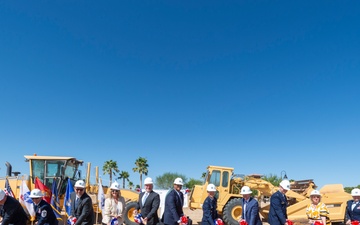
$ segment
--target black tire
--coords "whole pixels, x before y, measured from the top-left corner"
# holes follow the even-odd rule
[[[130,202],[126,204],[124,216],[124,223],[127,225],[139,225],[138,223],[134,222],[134,219],[133,212],[136,208],[137,206],[137,202]]]
[[[230,225],[239,225],[239,223],[238,221],[241,216],[242,213],[241,198],[233,198],[235,199],[231,199],[225,206],[223,212],[223,220],[225,224]]]

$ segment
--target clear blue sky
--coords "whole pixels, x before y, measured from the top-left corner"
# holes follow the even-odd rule
[[[66,1],[0,1],[0,149],[3,155],[0,160],[0,177],[6,174],[5,162],[9,161],[15,170],[27,174],[28,168],[23,156],[31,154],[46,155],[73,156],[100,168],[106,160],[116,160],[120,170],[128,171],[133,182],[139,184],[139,175],[132,172],[135,160],[141,156],[149,160],[149,176],[154,178],[166,172],[176,172],[198,180],[209,164],[234,167],[235,173],[244,174],[258,173],[280,175],[283,169],[291,179],[313,179],[320,187],[326,184],[341,183],[345,186],[358,186],[360,182],[357,165],[360,154],[360,56],[360,1],[104,1]]]

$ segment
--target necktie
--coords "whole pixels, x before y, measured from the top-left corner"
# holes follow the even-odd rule
[[[76,209],[78,207],[79,199],[80,198],[76,197],[75,206]]]
[[[143,206],[145,202],[147,197],[148,197],[149,193],[147,192],[146,192],[143,197],[142,200],[142,204]]]
[[[246,222],[246,209],[248,202],[249,201],[245,201],[244,208],[244,219]]]

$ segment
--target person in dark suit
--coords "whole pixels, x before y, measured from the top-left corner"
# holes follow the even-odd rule
[[[244,220],[249,225],[262,225],[262,223],[259,214],[259,205],[257,200],[252,197],[251,196],[252,192],[248,186],[243,186],[241,189],[241,194],[243,195],[242,202],[242,214],[240,222]]]
[[[180,191],[183,185],[183,180],[180,178],[176,178],[174,181],[174,187],[167,195],[165,199],[165,205],[164,212],[162,218],[162,222],[166,225],[176,225],[181,224],[181,217],[184,216],[183,209],[183,204],[184,200],[183,193]]]
[[[285,180],[281,181],[279,186],[279,190],[273,194],[270,198],[270,208],[268,217],[268,221],[270,225],[288,225],[287,220],[287,208],[288,204],[287,199],[285,195],[288,190],[290,190],[290,183],[288,180]]]
[[[144,180],[145,190],[145,192],[140,193],[139,198],[136,209],[134,213],[135,215],[140,210],[142,216],[142,220],[144,224],[151,225],[155,225],[159,223],[159,218],[157,212],[160,205],[160,198],[159,194],[153,191],[153,182],[152,178],[148,177]]]
[[[354,188],[351,192],[352,197],[353,199],[348,201],[347,203],[346,210],[345,218],[345,222],[347,225],[351,224],[352,221],[360,221],[360,189],[356,188]]]
[[[27,223],[28,217],[26,213],[20,203],[14,198],[10,196],[7,196],[4,191],[0,188],[0,205],[2,208],[1,217],[2,215],[3,219],[1,223],[3,225],[7,225],[11,224],[16,225],[26,225]]]
[[[216,189],[215,185],[213,184],[208,184],[207,188],[208,196],[204,201],[202,208],[203,212],[202,220],[201,221],[201,225],[214,225],[214,220],[217,220],[218,218],[217,207],[217,198],[215,197]]]
[[[75,192],[71,193],[70,197],[71,203],[71,214],[69,218],[70,219],[74,217],[76,218],[76,223],[73,225],[93,225],[94,223],[94,213],[93,208],[92,201],[89,195],[86,193],[85,188],[85,183],[83,180],[79,180],[75,183],[74,188]]]
[[[33,189],[30,194],[29,196],[32,200],[36,218],[35,221],[36,221],[35,225],[58,225],[58,221],[54,212],[50,204],[46,202],[46,201],[42,199],[43,195],[40,189]]]

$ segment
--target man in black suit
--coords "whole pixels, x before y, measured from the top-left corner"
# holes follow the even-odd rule
[[[85,183],[83,180],[79,180],[75,183],[74,188],[75,192],[71,193],[70,199],[71,201],[71,214],[69,218],[70,219],[74,217],[76,218],[76,223],[73,225],[93,225],[94,223],[94,215],[92,201],[90,197],[85,191]]]
[[[27,223],[28,218],[26,213],[20,203],[14,198],[10,196],[7,196],[4,191],[0,188],[0,205],[2,208],[1,215],[3,219],[1,223],[3,225],[7,225],[11,224],[16,225],[26,225]]]
[[[155,225],[159,223],[159,218],[157,213],[160,203],[160,198],[159,194],[153,191],[153,182],[152,178],[148,177],[144,180],[145,190],[145,192],[142,192],[139,196],[139,198],[136,211],[134,213],[136,214],[139,209],[143,219],[142,219],[144,224],[151,225]]]
[[[167,195],[165,199],[165,207],[162,219],[165,225],[176,225],[181,224],[181,217],[184,216],[183,209],[183,204],[184,200],[183,193],[180,191],[183,185],[183,180],[180,178],[176,178],[174,182],[174,187]]]

